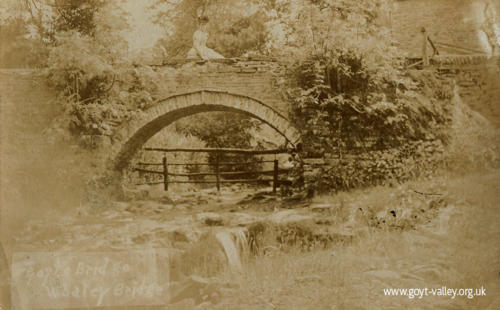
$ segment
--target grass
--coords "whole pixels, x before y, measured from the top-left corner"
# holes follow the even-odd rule
[[[499,296],[500,288],[500,199],[499,192],[500,176],[497,172],[486,175],[479,174],[465,177],[443,177],[411,182],[400,188],[379,188],[342,194],[331,197],[319,197],[319,201],[329,201],[348,207],[354,203],[370,203],[375,211],[382,210],[388,205],[400,204],[405,199],[400,194],[411,188],[424,192],[432,190],[446,193],[447,207],[441,210],[439,217],[428,223],[420,223],[416,228],[403,231],[374,228],[369,228],[367,233],[350,245],[322,251],[286,253],[274,252],[272,256],[259,256],[247,265],[239,281],[239,289],[230,292],[216,309],[457,309],[485,309]],[[438,288],[443,286],[450,288],[486,288],[487,296],[470,299],[463,297],[454,298],[437,296],[410,299],[406,297],[386,297],[383,293],[383,288]]]

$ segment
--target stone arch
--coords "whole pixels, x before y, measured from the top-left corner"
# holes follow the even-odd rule
[[[202,112],[219,111],[226,111],[246,114],[267,124],[283,136],[293,148],[299,143],[300,136],[298,132],[284,116],[271,107],[256,99],[246,96],[222,91],[206,90],[200,90],[169,97],[158,101],[156,105],[138,114],[131,120],[121,126],[113,138],[115,142],[112,151],[113,169],[119,171],[127,167],[134,154],[141,148],[144,143],[160,130],[179,119]]]

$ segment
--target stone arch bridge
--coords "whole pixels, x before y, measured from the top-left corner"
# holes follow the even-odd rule
[[[183,60],[153,67],[157,73],[161,82],[156,97],[160,98],[153,107],[141,113],[134,119],[121,125],[112,137],[101,136],[93,137],[100,144],[115,171],[125,167],[132,155],[152,134],[176,119],[192,114],[205,111],[229,111],[245,113],[259,119],[273,127],[291,143],[297,143],[299,134],[288,121],[289,117],[286,104],[281,98],[278,86],[284,77],[287,64],[269,59],[223,59],[206,61],[191,61]],[[500,71],[500,58],[496,57],[488,59],[483,56],[441,56],[431,62],[431,68],[447,80],[454,81],[464,102],[493,122],[496,127],[500,127],[500,109],[497,105],[500,91],[498,75]],[[28,115],[52,115],[48,120],[58,114],[51,103],[57,95],[45,85],[44,77],[35,70],[23,70],[0,70],[0,99],[3,109],[11,105],[17,107],[17,113],[9,119],[22,119],[26,122],[34,121]]]
[[[272,60],[265,59],[257,60],[220,59],[207,61],[184,61],[166,64],[154,68],[159,76],[159,89],[156,97],[161,99],[148,109],[138,114],[132,119],[124,123],[118,128],[112,138],[111,151],[109,155],[113,170],[120,171],[127,167],[136,152],[155,134],[165,127],[179,119],[202,112],[219,111],[225,111],[245,114],[257,119],[268,125],[279,133],[290,146],[295,147],[301,138],[298,132],[288,120],[286,105],[280,97],[277,85],[284,70],[283,66]]]
[[[225,111],[242,113],[260,120],[276,130],[292,146],[299,144],[300,134],[289,121],[287,105],[282,99],[278,85],[284,80],[286,63],[264,58],[256,59],[181,60],[153,67],[159,77],[159,88],[156,97],[160,99],[149,109],[140,113],[133,119],[121,125],[111,139],[111,149],[109,153],[113,170],[120,171],[126,167],[133,156],[149,138],[162,129],[178,119],[201,112],[218,111]],[[497,119],[498,109],[481,106],[475,106],[474,102],[490,102],[485,96],[496,96],[499,88],[491,84],[491,63],[498,63],[499,58],[489,59],[485,56],[447,55],[433,59],[431,66],[444,78],[456,81],[462,97],[466,103],[484,115]],[[500,67],[494,65],[497,71]]]

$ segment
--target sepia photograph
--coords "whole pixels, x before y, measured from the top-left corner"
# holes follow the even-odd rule
[[[500,0],[0,0],[0,310],[289,310],[500,310]]]

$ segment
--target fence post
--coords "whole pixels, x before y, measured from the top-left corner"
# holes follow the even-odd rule
[[[422,54],[423,64],[424,67],[429,66],[429,59],[427,50],[428,38],[428,36],[425,27],[422,27],[421,31],[423,36]]]
[[[163,160],[163,170],[164,186],[164,190],[167,191],[168,191],[168,168],[166,155],[164,155]]]
[[[276,193],[277,188],[278,184],[278,161],[276,158],[274,161],[273,182],[273,193]]]
[[[217,191],[220,191],[220,153],[216,153],[216,183]]]

